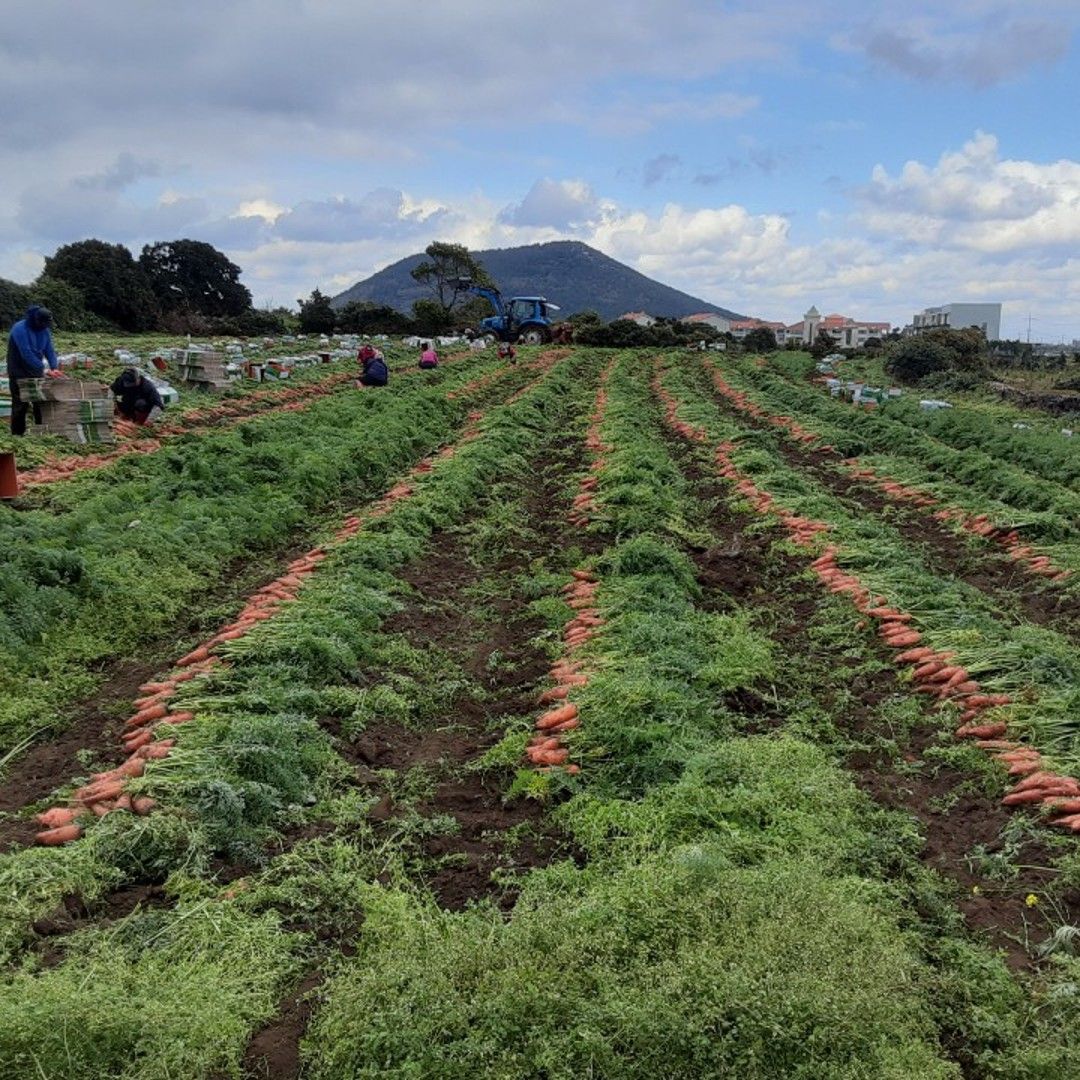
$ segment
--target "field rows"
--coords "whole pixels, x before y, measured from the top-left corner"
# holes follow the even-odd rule
[[[1067,1077],[1080,1049],[1075,925],[1080,921],[1080,854],[1059,808],[1002,805],[1021,775],[1080,776],[1080,674],[1070,579],[986,569],[999,556],[982,538],[960,545],[944,525],[918,543],[911,516],[928,510],[846,482],[842,458],[871,450],[884,417],[845,426],[816,388],[781,370],[669,352],[525,351],[514,369],[475,357],[381,395],[344,389],[294,415],[279,413],[169,443],[140,462],[112,461],[5,520],[34,550],[34,588],[6,580],[3,630],[16,664],[0,686],[0,730],[8,749],[0,873],[0,1076],[131,1077],[893,1077]],[[992,508],[968,490],[965,510],[1029,512],[1056,559],[1067,556],[1074,484],[1049,482],[1019,458]],[[965,480],[956,455],[993,454],[995,446],[955,448],[913,424],[893,447],[943,501]],[[911,646],[950,652],[969,678],[926,695],[897,642],[914,633]],[[109,576],[123,542],[174,574],[151,616],[141,614],[138,571]],[[953,733],[966,720],[999,725],[1039,768],[1009,776],[1012,762]],[[46,806],[73,815],[66,843],[45,847],[30,843]],[[164,520],[143,540],[139,498],[151,498]],[[36,623],[14,617],[32,594]]]

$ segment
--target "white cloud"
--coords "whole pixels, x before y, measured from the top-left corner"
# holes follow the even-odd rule
[[[499,221],[507,226],[574,231],[597,220],[602,214],[601,204],[588,184],[580,180],[556,180],[545,178],[535,182],[520,203],[507,207],[500,215]]]
[[[861,224],[879,236],[902,238],[917,245],[931,244],[992,254],[1004,254],[1039,248],[1048,250],[1080,241],[1080,162],[1065,159],[1050,163],[1002,159],[996,137],[979,131],[960,151],[944,153],[934,167],[910,160],[895,177],[878,164],[868,185],[856,189]]]

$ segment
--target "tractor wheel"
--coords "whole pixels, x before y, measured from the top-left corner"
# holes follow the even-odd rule
[[[549,339],[549,335],[545,328],[533,325],[522,328],[519,338],[520,342],[527,345],[536,345],[546,343]]]

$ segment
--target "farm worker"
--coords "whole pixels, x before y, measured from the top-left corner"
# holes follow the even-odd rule
[[[382,352],[369,345],[365,345],[359,350],[358,357],[362,367],[362,372],[357,385],[372,386],[386,386],[388,382],[388,369]]]
[[[110,388],[115,398],[115,411],[122,417],[139,425],[156,421],[165,406],[155,385],[135,368],[127,368],[112,384]]]
[[[438,366],[439,360],[432,342],[425,342],[418,366],[422,369],[432,369]]]
[[[44,306],[30,305],[23,319],[15,322],[9,333],[7,352],[7,371],[12,402],[10,425],[12,436],[24,436],[26,431],[26,419],[32,403],[22,400],[17,380],[50,377],[62,377],[50,332],[52,313]],[[35,423],[41,424],[40,406],[35,403],[33,409]]]
[[[500,359],[505,359],[510,363],[516,363],[516,351],[512,343],[506,342],[499,343],[497,354]]]

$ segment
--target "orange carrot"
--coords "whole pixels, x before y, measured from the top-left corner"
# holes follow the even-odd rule
[[[66,807],[54,807],[34,817],[37,822],[52,829],[72,824],[78,812],[74,809]]]
[[[570,688],[569,686],[558,686],[547,690],[542,693],[538,700],[540,704],[546,704],[551,702],[565,699],[568,695]]]
[[[1005,734],[1007,729],[1005,724],[1001,722],[980,724],[966,724],[957,729],[955,734],[959,738],[977,738],[981,739],[994,738]]]
[[[541,730],[547,730],[568,720],[578,717],[578,709],[576,705],[569,704],[562,707],[549,711],[537,720],[536,727]]]
[[[135,797],[132,801],[132,807],[135,813],[141,816],[148,814],[156,805],[156,801],[148,796]]]
[[[78,839],[82,834],[81,828],[73,824],[69,824],[37,833],[35,839],[37,843],[48,846],[58,846]]]
[[[906,651],[895,658],[898,663],[913,663],[928,660],[935,655],[934,650],[926,647],[921,647]]]
[[[208,658],[209,652],[206,646],[200,646],[177,661],[175,666],[184,667],[196,662],[204,660]]]

